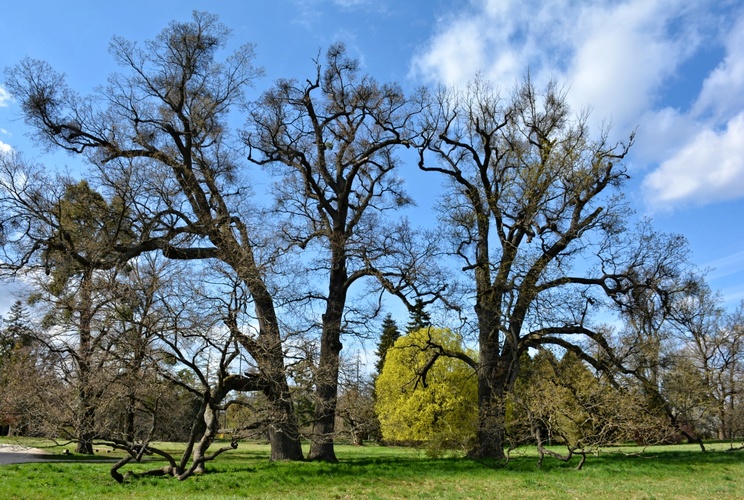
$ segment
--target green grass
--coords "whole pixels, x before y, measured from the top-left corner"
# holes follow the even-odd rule
[[[32,463],[0,467],[0,498],[158,498],[162,499],[265,498],[315,499],[320,498],[420,499],[441,498],[621,498],[625,500],[663,498],[744,498],[744,451],[726,453],[727,444],[709,445],[712,451],[702,454],[697,447],[685,445],[649,448],[641,457],[628,457],[614,449],[589,458],[583,471],[573,471],[577,458],[568,464],[546,458],[542,468],[537,468],[534,450],[526,449],[516,454],[506,467],[455,457],[431,459],[422,451],[402,448],[371,446],[360,447],[337,446],[338,464],[308,463],[270,463],[268,446],[254,443],[242,443],[238,449],[224,454],[208,465],[210,473],[180,482],[171,478],[158,477],[131,479],[119,485],[108,475],[109,463]],[[129,468],[142,471],[160,464],[152,461]],[[102,450],[99,454],[108,458],[113,455]]]

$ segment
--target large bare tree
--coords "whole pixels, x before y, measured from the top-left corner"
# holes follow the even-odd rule
[[[487,81],[478,78],[462,90],[443,89],[432,97],[428,119],[423,123],[426,137],[420,149],[420,169],[445,176],[451,188],[441,201],[443,219],[449,228],[452,253],[460,259],[471,288],[479,351],[478,360],[439,347],[434,356],[456,355],[475,369],[478,377],[479,421],[476,446],[471,455],[482,457],[503,457],[505,397],[512,389],[520,368],[520,357],[531,347],[553,345],[573,352],[600,368],[603,362],[591,356],[590,343],[610,350],[607,340],[591,324],[592,313],[605,301],[621,307],[627,294],[639,287],[657,287],[674,268],[673,262],[681,240],[673,238],[656,240],[660,248],[647,249],[628,236],[628,209],[614,191],[628,178],[623,163],[631,143],[610,144],[605,133],[592,138],[584,115],[572,116],[564,93],[553,83],[540,93],[528,78],[507,98],[502,98]]]
[[[405,278],[416,270],[405,266],[408,260],[399,242],[411,234],[406,227],[385,220],[384,213],[410,204],[397,173],[399,161],[395,154],[396,147],[413,143],[414,121],[421,109],[394,84],[380,84],[370,77],[359,73],[358,62],[348,56],[342,44],[329,47],[323,66],[318,61],[316,74],[306,81],[281,80],[255,104],[244,139],[250,150],[250,159],[257,163],[281,167],[282,180],[277,189],[279,207],[288,216],[282,232],[292,245],[316,251],[309,268],[322,273],[320,279],[327,284],[327,291],[311,292],[322,304],[320,355],[315,376],[316,400],[310,459],[336,461],[333,443],[338,384],[339,363],[348,297],[352,286],[364,277],[378,277],[393,293],[401,293]],[[389,267],[392,255],[401,260]]]
[[[114,37],[110,51],[126,73],[111,75],[108,84],[91,97],[81,97],[66,86],[63,76],[41,61],[26,59],[8,72],[7,87],[21,103],[24,115],[45,143],[85,157],[100,170],[102,179],[113,177],[108,170],[124,172],[120,177],[146,190],[140,202],[157,210],[138,210],[150,218],[138,228],[138,242],[119,249],[123,261],[145,251],[160,250],[169,258],[190,259],[214,258],[226,263],[251,292],[259,333],[240,337],[243,346],[255,359],[264,382],[260,385],[273,406],[274,421],[270,429],[273,459],[302,459],[299,436],[285,372],[282,338],[273,298],[266,280],[266,270],[256,246],[260,241],[241,202],[245,192],[231,146],[227,118],[230,110],[243,101],[245,89],[262,73],[252,65],[253,47],[245,44],[223,60],[217,59],[230,33],[213,15],[195,12],[190,22],[173,22],[154,39],[142,45]]]

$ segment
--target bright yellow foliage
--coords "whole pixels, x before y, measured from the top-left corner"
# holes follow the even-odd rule
[[[387,351],[384,368],[376,382],[376,409],[384,441],[412,441],[449,445],[464,444],[473,439],[477,425],[477,382],[473,369],[459,359],[440,356],[426,376],[426,388],[419,376],[421,370],[436,352],[427,346],[427,340],[439,345],[450,351],[464,351],[462,344],[456,335],[447,329],[429,327],[418,330],[398,339],[392,348]],[[475,357],[474,353],[465,351],[471,358]]]

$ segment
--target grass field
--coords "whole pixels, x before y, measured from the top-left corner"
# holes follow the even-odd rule
[[[488,498],[613,498],[632,499],[693,498],[697,499],[744,498],[744,451],[726,453],[727,444],[709,445],[710,451],[702,454],[696,446],[683,445],[649,448],[639,457],[627,457],[617,449],[608,449],[597,457],[591,456],[582,471],[573,470],[577,460],[567,464],[547,458],[540,470],[536,466],[536,453],[529,448],[517,453],[506,467],[455,457],[433,459],[420,450],[369,445],[363,447],[337,446],[338,464],[308,463],[270,463],[268,445],[242,442],[238,449],[224,454],[208,465],[209,473],[180,482],[169,477],[130,479],[119,485],[107,474],[111,463],[34,463],[0,466],[0,498],[32,499],[43,498],[143,498],[176,499],[258,498],[319,499],[368,498],[373,499]],[[0,442],[38,446],[38,441],[18,441],[5,438]],[[135,464],[130,470],[146,470],[160,464]],[[102,449],[99,456],[112,457]],[[51,448],[58,454],[62,448]]]

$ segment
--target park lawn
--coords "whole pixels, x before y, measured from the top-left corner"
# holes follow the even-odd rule
[[[710,445],[711,451],[702,454],[695,446],[684,445],[649,448],[639,457],[628,457],[616,450],[608,450],[595,457],[590,457],[582,471],[574,470],[577,459],[568,464],[546,458],[542,468],[536,468],[536,454],[531,448],[516,452],[507,466],[455,457],[433,458],[420,450],[369,445],[363,447],[337,446],[338,464],[310,463],[269,463],[269,448],[266,444],[242,443],[238,449],[224,454],[208,465],[209,473],[180,482],[172,478],[156,477],[129,479],[118,485],[108,474],[110,463],[34,463],[0,466],[0,498],[102,498],[217,499],[222,498],[307,499],[330,498],[410,499],[451,498],[621,498],[625,499],[678,498],[744,498],[744,451],[726,453],[727,444]],[[142,471],[159,465],[159,461],[136,465],[126,469]],[[100,450],[99,456],[112,457],[104,450]]]

